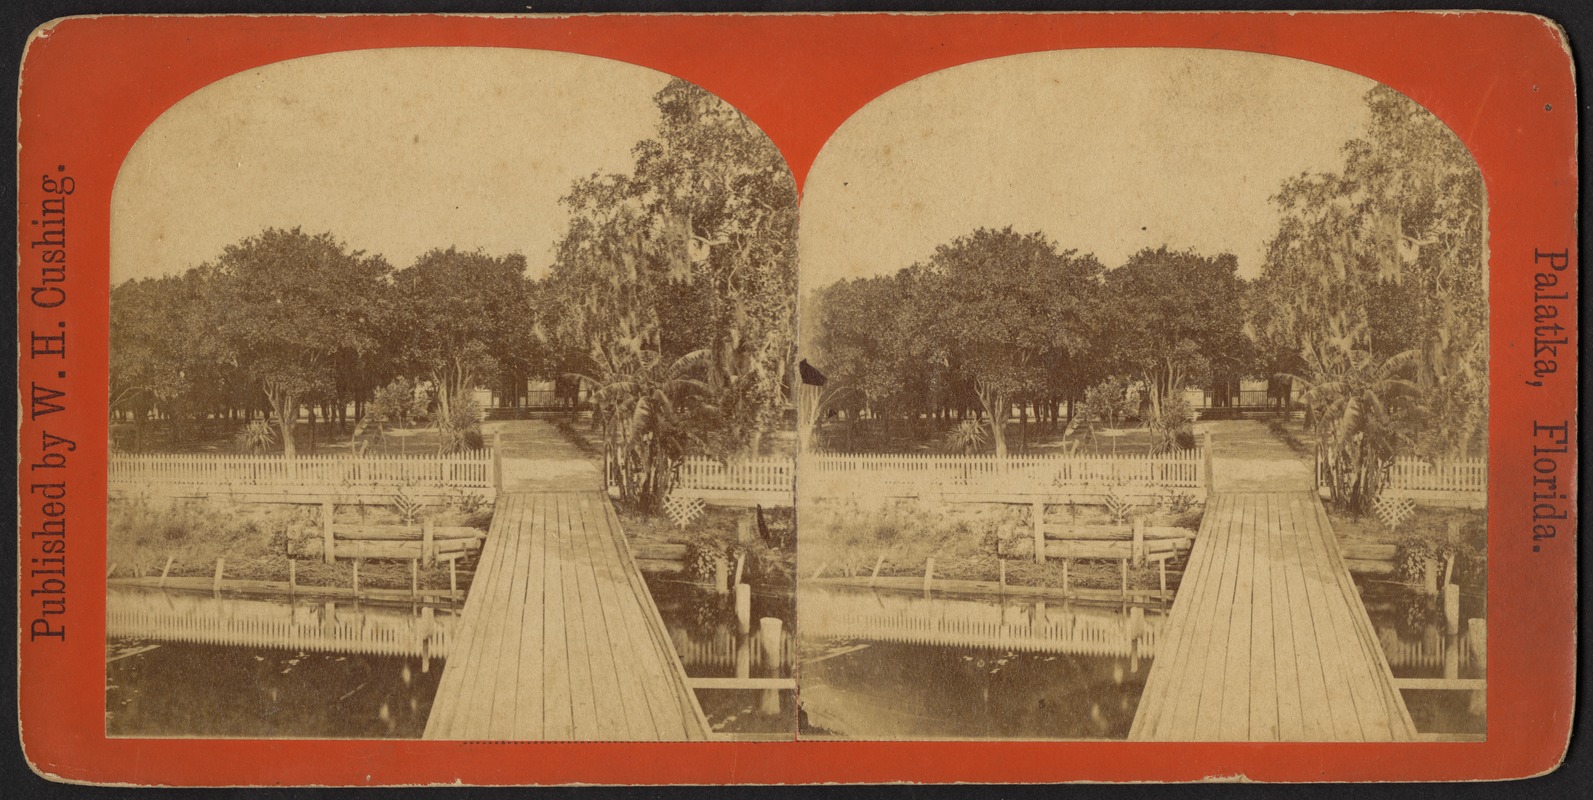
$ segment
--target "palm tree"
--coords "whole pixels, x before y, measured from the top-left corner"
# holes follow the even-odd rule
[[[690,376],[705,365],[709,352],[699,349],[666,364],[658,352],[641,348],[639,340],[631,339],[594,351],[595,375],[573,375],[590,391],[596,419],[603,432],[605,480],[618,489],[622,500],[650,510],[667,494],[675,465],[697,437],[689,417],[696,411],[709,409],[698,401],[710,391],[705,381]]]
[[[1347,323],[1342,313],[1331,322],[1328,335],[1320,345],[1307,341],[1302,351],[1310,377],[1292,377],[1306,387],[1303,397],[1312,410],[1320,462],[1325,469],[1332,500],[1356,513],[1363,513],[1381,488],[1388,464],[1407,443],[1406,423],[1413,406],[1409,401],[1415,394],[1415,384],[1403,376],[1415,365],[1419,352],[1409,350],[1381,359],[1366,347],[1367,329],[1365,322]]]

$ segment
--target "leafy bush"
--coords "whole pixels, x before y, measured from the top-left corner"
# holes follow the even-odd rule
[[[439,453],[450,454],[480,449],[485,445],[480,427],[485,414],[474,398],[462,398],[455,401],[446,413],[438,419],[439,437]]]
[[[264,452],[270,449],[276,444],[277,438],[274,424],[268,420],[256,419],[245,424],[234,436],[234,440],[239,449],[248,452]]]
[[[988,438],[985,427],[978,420],[968,419],[951,428],[947,433],[945,439],[948,448],[959,451],[965,454],[971,454],[984,446]]]
[[[1174,452],[1184,449],[1191,449],[1196,445],[1192,427],[1195,420],[1195,412],[1181,392],[1174,392],[1163,398],[1160,404],[1160,413],[1151,420],[1151,452],[1158,455]]]

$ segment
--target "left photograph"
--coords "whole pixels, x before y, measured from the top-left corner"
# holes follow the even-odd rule
[[[563,53],[485,48],[412,48],[339,53],[286,61],[222,79],[181,100],[153,122],[131,149],[115,181],[111,221],[105,734],[115,737],[373,738],[531,741],[791,740],[795,734],[794,340],[797,204],[795,181],[775,145],[736,109],[692,83],[621,62]]]

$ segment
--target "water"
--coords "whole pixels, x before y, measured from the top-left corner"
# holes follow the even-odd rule
[[[1447,635],[1440,597],[1426,595],[1409,586],[1368,579],[1358,579],[1363,601],[1395,678],[1486,678],[1485,672],[1469,638],[1466,620],[1487,618],[1484,595],[1461,593],[1460,614],[1460,634]],[[1486,691],[1401,689],[1404,698],[1418,732],[1425,734],[1456,734],[1483,735],[1486,731]]]
[[[112,588],[107,597],[106,732],[109,736],[163,737],[326,738],[420,738],[436,692],[454,616],[447,611],[348,603],[315,603]]]
[[[1077,603],[937,595],[928,599],[908,593],[831,588],[801,589],[802,653],[802,735],[806,738],[906,739],[977,738],[1018,739],[1125,739],[1136,711],[1163,618],[1159,609],[1089,606]]]
[[[684,582],[669,574],[643,574],[688,677],[793,677],[797,649],[794,638],[792,599],[788,592],[752,592],[751,628],[749,634],[740,634],[731,595],[720,595],[706,587]],[[694,692],[713,730],[720,733],[792,737],[796,729],[796,693],[787,690],[699,689]],[[782,620],[781,650],[773,659],[763,649],[759,620],[767,616]]]

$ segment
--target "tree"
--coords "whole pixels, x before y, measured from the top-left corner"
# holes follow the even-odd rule
[[[1331,322],[1331,334],[1321,346],[1308,341],[1303,354],[1310,376],[1300,379],[1306,387],[1304,397],[1314,410],[1313,421],[1319,446],[1319,462],[1325,467],[1332,500],[1360,514],[1380,490],[1386,468],[1401,448],[1407,427],[1401,417],[1410,407],[1401,402],[1415,391],[1415,385],[1401,376],[1418,354],[1413,350],[1383,358],[1368,348],[1365,321],[1349,322],[1342,316]]]
[[[792,371],[792,337],[795,302],[796,186],[776,147],[739,112],[702,89],[677,79],[654,96],[661,116],[657,135],[635,146],[636,167],[631,174],[594,175],[577,181],[563,201],[571,217],[548,278],[538,287],[543,317],[538,329],[556,373],[595,374],[612,368],[617,359],[644,358],[649,363],[672,364],[693,353],[710,398],[698,406],[694,447],[720,457],[756,453],[763,435],[783,421]]]
[[[1056,350],[1082,350],[1088,339],[1087,309],[1095,302],[1103,268],[1092,255],[1079,255],[1073,250],[1061,252],[1042,233],[1019,234],[1009,227],[998,231],[982,228],[940,247],[921,269],[937,305],[931,325],[950,362],[956,363],[972,379],[980,402],[990,418],[991,437],[998,457],[1007,453],[1004,427],[1015,399],[1041,390],[1045,383],[1045,358]]]
[[[1366,136],[1345,144],[1345,167],[1339,172],[1301,175],[1284,183],[1274,201],[1283,213],[1278,233],[1269,245],[1262,278],[1267,298],[1256,307],[1274,311],[1254,318],[1258,340],[1271,342],[1276,353],[1290,342],[1319,352],[1329,349],[1338,329],[1365,327],[1358,344],[1379,361],[1413,351],[1406,377],[1414,382],[1408,449],[1433,459],[1460,456],[1481,445],[1487,417],[1487,272],[1483,229],[1486,205],[1482,175],[1462,143],[1443,123],[1408,98],[1387,86],[1376,86],[1365,95],[1371,122]]]
[[[363,353],[375,349],[378,335],[369,312],[387,286],[390,267],[381,257],[350,250],[329,233],[310,235],[297,228],[286,230],[272,228],[227,247],[216,261],[215,306],[225,312],[216,317],[215,336],[226,349],[226,357],[237,366],[262,390],[278,421],[285,455],[290,458],[297,454],[292,430],[304,398],[314,392],[329,390],[333,379],[330,366],[341,352]]]
[[[1105,285],[1107,301],[1102,307],[1100,337],[1109,344],[1112,361],[1131,371],[1144,384],[1150,417],[1159,418],[1163,399],[1199,381],[1208,380],[1217,375],[1237,375],[1251,361],[1249,341],[1244,337],[1244,284],[1237,274],[1237,259],[1229,253],[1208,258],[1191,250],[1175,251],[1163,247],[1138,251],[1122,266],[1107,273]]]
[[[429,378],[437,395],[439,424],[453,418],[453,406],[490,376],[506,371],[525,375],[535,358],[534,309],[524,256],[514,254],[495,258],[480,251],[464,252],[452,248],[431,250],[393,277],[394,312],[391,333],[401,338],[401,360],[408,365],[412,374]]]
[[[620,491],[621,499],[651,511],[668,492],[674,465],[694,442],[693,407],[708,391],[706,383],[691,376],[705,363],[708,353],[699,349],[672,362],[664,362],[656,352],[629,346],[602,351],[595,360],[599,368],[593,375],[578,376],[592,392],[596,420],[602,429],[605,446],[605,478]]]

